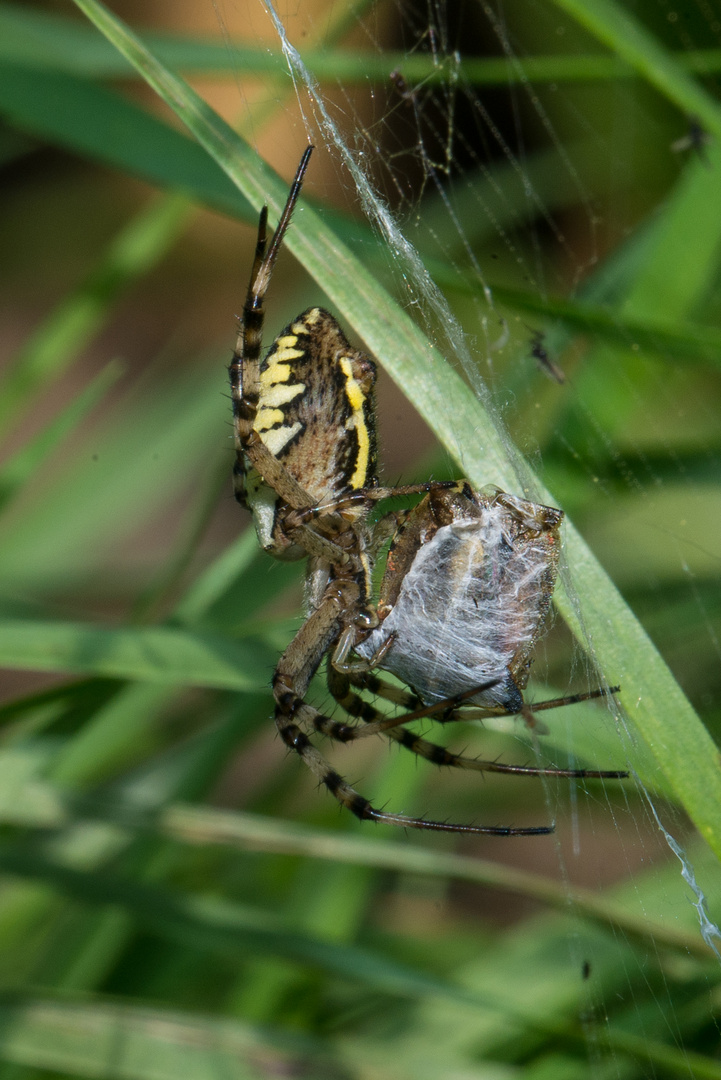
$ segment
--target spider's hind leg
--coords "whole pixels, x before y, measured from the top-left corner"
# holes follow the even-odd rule
[[[346,680],[342,679],[344,674],[329,664],[328,680],[329,688],[333,696],[350,716],[361,716],[361,712],[355,712],[359,707],[358,702],[364,703],[364,699],[357,693],[351,690],[351,686],[356,690],[365,691],[381,698],[409,712],[413,712],[423,706],[423,701],[414,691],[400,687],[379,677],[373,672],[348,672]],[[378,713],[379,718],[383,714]]]
[[[416,694],[393,686],[370,673],[349,675],[339,672],[329,662],[327,680],[329,690],[334,698],[349,715],[363,720],[367,727],[356,729],[358,736],[378,731],[417,755],[439,766],[447,766],[473,771],[540,777],[622,779],[628,776],[628,772],[615,770],[565,769],[546,767],[521,766],[455,753],[418,735],[401,725],[403,721],[412,719],[422,703]],[[398,726],[382,726],[388,720],[385,715],[366,701],[352,687],[369,690],[409,710],[410,715],[392,719]],[[443,717],[444,722],[473,718],[465,715],[456,707]],[[586,700],[586,696],[580,695],[581,700]]]

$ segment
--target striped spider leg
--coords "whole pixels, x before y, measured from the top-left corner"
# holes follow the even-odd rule
[[[311,741],[311,734],[333,725],[304,700],[312,678],[326,654],[342,666],[355,645],[380,624],[371,593],[372,562],[380,538],[392,520],[387,516],[375,528],[368,523],[369,511],[380,498],[437,490],[445,485],[423,484],[387,489],[378,485],[375,425],[375,365],[369,357],[351,347],[333,316],[317,306],[301,313],[282,331],[262,358],[262,336],[265,298],[273,268],[300,191],[312,148],[307,149],[302,158],[276,231],[268,245],[266,209],[260,216],[255,256],[230,370],[236,456],[233,481],[237,500],[252,511],[261,547],[281,560],[308,558],[306,597],[308,617],[280,659],[273,677],[276,725],[284,744],[298,753],[320,782],[358,818],[418,829],[502,835],[548,833],[550,828],[503,828],[437,822],[376,809],[331,767]]]

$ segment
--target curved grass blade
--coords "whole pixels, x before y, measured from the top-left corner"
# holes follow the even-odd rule
[[[591,642],[595,658],[603,671],[624,688],[622,700],[637,736],[644,740],[667,780],[708,843],[721,858],[721,768],[714,744],[648,637],[578,533],[569,522],[566,531],[566,552],[582,602],[583,618],[565,587],[557,590],[557,606],[581,643]],[[519,479],[503,438],[481,404],[407,315],[314,214],[304,208],[295,218],[304,226],[289,230],[287,244],[412,401],[471,480],[481,484],[492,482],[507,490],[519,490]],[[132,33],[96,0],[74,1],[131,61],[258,209],[268,202],[272,216],[279,215],[287,190],[283,182],[258,160],[254,152],[185,83],[159,64]],[[552,502],[552,496],[539,485],[522,494]]]
[[[68,999],[11,996],[0,1002],[0,1058],[18,1065],[76,1076],[111,1077],[121,1080],[207,1080],[217,1076],[241,1077],[245,1080],[267,1080],[269,1067],[275,1075],[321,1075],[330,1079],[348,1074],[334,1069],[327,1049],[308,1036],[260,1029],[236,1020],[94,998]]]
[[[234,642],[230,639],[192,633],[165,627],[107,628],[94,624],[39,622],[0,620],[0,665],[11,669],[52,671],[62,673],[81,673],[164,684],[193,685],[244,691],[262,690],[268,685],[274,664],[275,651],[254,640]]]
[[[247,201],[211,159],[193,141],[114,91],[65,72],[50,71],[5,61],[0,64],[0,107],[6,120],[22,131],[143,178],[153,184],[167,186],[202,199],[208,206],[245,221],[253,218]],[[114,131],[117,137],[109,140],[108,131]]]
[[[0,513],[5,508],[68,435],[75,430],[88,413],[94,408],[121,376],[123,366],[118,362],[110,362],[73,401],[36,436],[7,460],[0,468]]]
[[[449,66],[439,62],[439,57],[426,54],[383,51],[382,55],[361,50],[339,49],[309,49],[304,58],[315,79],[367,84],[369,79],[384,84],[390,71],[398,70],[406,81],[421,83],[425,86],[446,84],[450,78],[475,86],[512,85],[516,83],[581,82],[636,77],[635,65],[616,56],[600,54],[555,54],[544,56],[466,58]],[[88,28],[59,15],[6,3],[0,5],[0,58],[45,68],[64,70],[90,77],[112,78],[133,76],[134,70],[127,60]],[[175,70],[237,76],[238,71],[255,76],[284,74],[286,69],[282,51],[236,43],[231,51],[225,44],[193,37],[154,33],[139,36],[162,63]],[[721,49],[690,49],[674,56],[674,61],[684,70],[706,75],[721,72]]]
[[[610,0],[555,0],[556,5],[566,11],[660,92],[701,125],[704,130],[721,140],[721,109],[715,99],[693,78],[679,61],[679,57],[669,51],[631,14],[626,6]]]

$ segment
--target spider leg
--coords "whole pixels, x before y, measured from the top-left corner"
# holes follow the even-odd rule
[[[355,687],[380,697],[404,709],[407,714],[413,713],[413,717],[403,716],[399,721],[405,723],[418,716],[418,711],[424,708],[424,703],[418,694],[414,691],[402,688],[379,678],[373,671],[341,667],[337,669],[340,674],[347,675],[351,684]],[[432,716],[436,721],[445,724],[458,721],[465,722],[478,720],[482,721],[492,716],[504,716],[513,715],[502,709],[496,711],[462,702],[454,708],[449,709],[445,704],[442,715]],[[605,691],[595,691],[585,695],[576,695],[569,698],[558,699],[561,704],[570,704],[593,697],[605,696]],[[367,703],[357,694],[353,696],[360,705],[349,707],[339,699],[340,703],[349,715],[362,716],[361,707]],[[541,722],[535,722],[532,716],[526,716],[526,709],[530,714],[535,706],[525,705],[521,714],[529,727],[539,729]],[[541,702],[541,710],[545,706]]]
[[[582,769],[564,769],[549,767],[518,766],[497,761],[458,754],[417,735],[403,726],[389,728],[381,727],[380,731],[407,749],[439,766],[455,767],[467,770],[539,777],[551,777],[577,779],[622,779],[628,777],[628,772],[618,771]],[[360,683],[366,688],[371,680],[346,675],[336,670],[329,663],[327,683],[333,697],[349,715],[360,718],[369,728],[351,728],[361,734],[379,729],[369,727],[386,719],[382,713],[351,689],[352,684]],[[376,691],[386,697],[385,691],[396,691],[394,687],[376,678],[374,684]],[[412,704],[418,700],[416,696],[399,691],[398,696],[405,696],[405,701]],[[404,716],[400,719],[405,721],[408,717]],[[460,714],[457,719],[465,719]]]
[[[385,681],[369,671],[364,673],[349,673],[349,682],[355,687],[380,697],[402,708],[407,712],[411,712],[423,706],[422,700],[417,693],[409,689],[405,689]],[[347,708],[343,702],[337,699],[351,715],[360,715]],[[363,702],[363,698],[355,694],[356,699]],[[339,676],[344,673],[338,672]]]
[[[426,705],[419,701],[413,711],[396,716],[388,716],[374,710],[375,719],[365,718],[366,727],[362,728],[337,721],[318,713],[313,720],[313,726],[316,730],[337,741],[347,742],[389,731],[413,720],[432,717],[444,723],[453,720],[463,719],[463,715],[458,711],[458,707],[466,699],[492,687],[498,680],[492,681],[472,688],[451,698]],[[332,659],[329,667],[334,667],[341,677],[355,678],[355,672],[338,670]],[[352,709],[345,709],[352,715]],[[487,710],[484,715],[490,715]]]
[[[525,706],[531,714],[541,711],[561,707],[595,699],[614,696],[620,692],[620,686],[605,688],[598,688],[592,691],[565,696]]]
[[[308,145],[302,156],[288,194],[282,214],[272,240],[270,248],[265,256],[265,245],[259,260],[257,247],[256,258],[253,265],[246,306],[251,298],[255,301],[255,306],[261,306],[265,296],[273,269],[294,209],[300,194],[304,178],[314,147],[313,145]],[[267,208],[264,209],[267,217]]]
[[[239,326],[235,350],[229,369],[236,457],[233,472],[235,497],[242,505],[246,505],[246,457],[266,485],[292,510],[305,510],[312,506],[313,499],[266,445],[255,427],[261,392],[260,364],[264,315],[264,301],[274,266],[300,192],[312,149],[308,146],[300,162],[278,225],[268,249],[267,234],[267,206],[260,213],[254,261]],[[296,522],[290,521],[287,531],[288,538],[302,547],[307,553],[334,563],[344,564],[349,556],[326,535],[321,535],[301,518]],[[344,524],[342,518],[325,513],[324,528],[326,533],[340,532]]]
[[[419,494],[426,494],[432,491],[447,490],[456,486],[458,481],[429,481],[416,484],[385,487],[362,488],[342,495],[314,506],[305,506],[299,510],[296,516],[299,521],[307,521],[319,516],[331,513],[338,513],[369,502],[376,502],[397,497]]]
[[[355,687],[380,697],[402,708],[409,714],[423,708],[424,703],[417,693],[409,689],[404,689],[380,678],[371,671],[350,670],[345,672],[341,669],[340,673],[348,675],[350,683]],[[476,707],[467,703],[462,703],[454,709],[444,708],[443,715],[433,717],[439,722],[448,723],[456,721],[483,720],[494,714],[489,708]],[[350,715],[361,715],[347,708],[343,706]],[[355,695],[358,701],[365,702],[359,695]],[[504,710],[498,715],[508,715]],[[404,724],[408,718],[404,717]]]
[[[235,350],[229,369],[236,455],[234,470],[234,489],[237,500],[245,505],[245,454],[265,481],[283,500],[295,509],[306,508],[313,504],[311,498],[265,445],[254,427],[260,396],[260,362],[264,316],[264,301],[274,266],[300,192],[313,147],[309,146],[303,154],[278,225],[267,251],[267,206],[260,213],[255,255],[250,280],[240,320]]]
[[[287,747],[295,751],[322,784],[332,793],[339,803],[361,820],[369,820],[405,828],[468,834],[486,834],[502,836],[549,834],[554,830],[552,826],[521,828],[456,824],[392,813],[378,809],[346,782],[311,742],[303,727],[314,726],[314,709],[302,700],[324,654],[342,631],[341,606],[333,596],[323,601],[298,632],[280,660],[273,678],[273,691],[276,703],[276,722],[280,735]]]

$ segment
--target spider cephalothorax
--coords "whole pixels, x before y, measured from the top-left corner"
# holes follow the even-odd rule
[[[496,492],[489,496],[474,492],[466,482],[434,482],[385,489],[378,484],[375,424],[375,363],[351,346],[332,314],[314,306],[292,320],[261,359],[265,294],[311,155],[311,146],[304,152],[277,229],[267,246],[267,209],[261,212],[255,256],[230,373],[236,451],[235,490],[237,499],[252,510],[260,543],[270,553],[282,559],[307,558],[307,618],[278,663],[273,679],[277,726],[284,743],[298,753],[322,783],[358,818],[415,828],[504,835],[548,833],[550,827],[518,828],[450,824],[379,810],[344,781],[310,741],[315,731],[345,743],[380,732],[434,762],[466,768],[545,775],[616,777],[623,774],[516,767],[456,755],[421,738],[402,726],[405,721],[437,712],[445,722],[461,717],[460,702],[470,698],[483,715],[521,712],[531,650],[540,632],[555,580],[560,512]],[[413,664],[413,654],[450,618],[459,559],[468,562],[470,578],[499,580],[496,590],[465,589],[466,622],[487,596],[510,600],[509,582],[514,579],[516,624],[503,648],[494,640],[491,648],[504,659],[490,666],[466,664],[467,678],[423,678],[424,665]],[[326,655],[329,689],[348,714],[364,723],[340,722],[325,716],[304,700],[311,680]],[[413,582],[426,581],[427,598],[440,596],[448,610],[427,623],[406,597]],[[370,511],[380,499],[423,493],[427,496],[412,512],[390,513],[371,523]],[[372,596],[371,575],[378,548],[394,535],[378,611]],[[360,688],[369,689],[411,711],[399,717],[387,717],[357,695]],[[409,693],[387,685],[370,673],[373,667],[386,668],[412,684]],[[448,545],[447,526],[476,543]],[[523,581],[521,548],[534,583]],[[483,633],[481,619],[467,633]],[[526,601],[531,609],[525,619],[520,612]],[[504,636],[498,619],[492,634]]]

